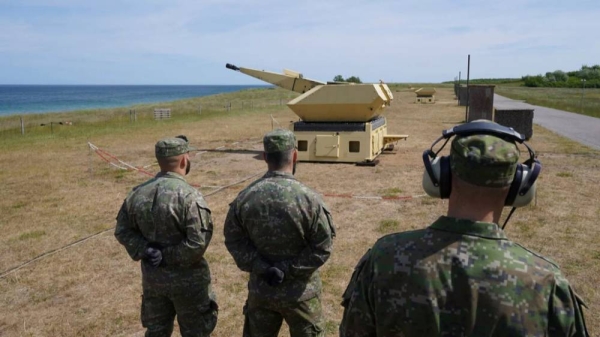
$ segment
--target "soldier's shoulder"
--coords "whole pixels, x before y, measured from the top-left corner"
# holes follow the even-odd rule
[[[550,258],[530,249],[518,243],[514,242],[514,247],[523,251],[531,255],[534,260],[539,264],[549,265],[548,266],[548,268],[551,269],[556,272],[560,272],[560,267],[555,261]]]
[[[378,239],[372,248],[372,252],[375,253],[383,252],[383,253],[387,252],[391,250],[395,250],[399,246],[405,246],[409,242],[415,242],[420,239],[430,234],[431,230],[424,228],[422,229],[393,233],[384,236]]]
[[[128,194],[127,198],[129,198],[137,194],[144,193],[144,191],[149,190],[147,189],[152,189],[156,182],[156,178],[151,178],[143,183],[136,186],[132,188],[130,192]]]

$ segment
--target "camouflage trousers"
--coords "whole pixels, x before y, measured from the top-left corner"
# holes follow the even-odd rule
[[[184,293],[177,295],[164,295],[145,291],[142,297],[141,316],[142,325],[147,329],[145,335],[147,337],[170,337],[173,331],[174,321],[176,315],[182,337],[199,337],[210,336],[216,325],[218,313],[218,306],[216,302],[211,299],[207,301],[206,295],[198,296],[188,293]]]
[[[243,337],[277,337],[284,319],[289,327],[291,337],[320,337],[324,336],[324,320],[320,298],[317,295],[315,298],[300,302],[282,302],[248,299],[244,307],[245,322],[243,332]]]

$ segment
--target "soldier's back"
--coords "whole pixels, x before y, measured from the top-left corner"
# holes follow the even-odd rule
[[[259,255],[269,263],[273,265],[294,263],[310,244],[314,244],[315,235],[324,233],[321,226],[327,226],[328,240],[323,241],[319,251],[313,254],[325,254],[323,263],[329,255],[331,242],[329,235],[334,230],[329,228],[330,224],[325,215],[326,211],[320,197],[312,190],[298,181],[290,174],[275,171],[271,171],[241,192],[231,205],[236,218]],[[290,302],[309,300],[321,292],[321,282],[318,270],[313,271],[287,274],[282,284],[275,287],[269,286],[262,277],[253,272],[250,276],[249,285],[249,298]],[[230,248],[231,254],[236,254],[235,249]],[[306,264],[311,261],[301,261]],[[303,268],[301,265],[293,268]]]
[[[549,317],[552,305],[553,292],[557,288],[568,289],[568,284],[554,264],[507,239],[495,224],[473,223],[453,229],[448,224],[450,218],[443,217],[427,229],[389,235],[380,239],[371,250],[360,272],[369,274],[367,283],[374,297],[373,311],[376,318],[378,335],[393,336],[546,336],[551,324]],[[557,309],[562,309],[559,303]]]
[[[288,260],[298,255],[306,246],[305,238],[315,218],[317,211],[320,206],[320,198],[309,188],[289,175],[272,173],[255,182],[245,190],[241,192],[236,201],[239,208],[239,214],[244,220],[244,225],[250,238],[261,255],[273,262]]]

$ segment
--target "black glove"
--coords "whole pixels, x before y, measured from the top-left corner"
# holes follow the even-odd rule
[[[189,142],[187,137],[184,135],[179,135],[174,138],[177,138],[181,139],[187,142]]]
[[[266,280],[269,285],[274,286],[278,285],[282,283],[285,277],[285,273],[283,271],[276,267],[271,267],[266,270],[265,276]]]
[[[160,249],[153,247],[147,247],[144,253],[144,257],[152,266],[157,267],[159,266],[162,260],[162,253]]]

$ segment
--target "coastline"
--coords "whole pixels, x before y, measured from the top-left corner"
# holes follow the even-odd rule
[[[202,119],[224,114],[233,115],[254,112],[270,107],[280,107],[299,94],[271,86],[251,86],[240,90],[196,97],[107,108],[84,109],[78,110],[22,114],[0,115],[0,133],[3,138],[23,135],[30,136],[61,132],[72,133],[78,128],[82,133],[86,128],[90,132],[97,132],[101,129],[120,127],[127,125],[140,125],[155,122],[154,115],[154,108],[170,108],[174,117],[166,122]],[[76,128],[62,127],[62,125],[69,125],[79,126]]]
[[[11,85],[1,84],[0,89],[0,118],[15,115],[36,115],[48,113],[56,113],[75,112],[104,109],[128,108],[136,105],[167,103],[180,100],[196,98],[225,93],[237,92],[242,90],[266,88],[270,85],[143,85]]]

